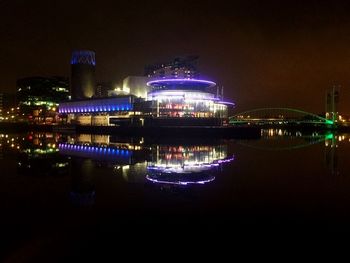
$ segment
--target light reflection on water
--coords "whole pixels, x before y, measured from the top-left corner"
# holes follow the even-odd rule
[[[234,160],[234,153],[228,151],[228,141],[222,140],[212,140],[208,142],[204,140],[192,141],[165,141],[160,143],[142,138],[119,138],[115,136],[83,134],[79,135],[65,135],[50,133],[37,133],[31,132],[27,134],[0,134],[0,158],[18,158],[18,173],[45,174],[67,173],[73,159],[88,159],[94,162],[101,162],[106,163],[115,170],[121,170],[123,179],[129,181],[128,177],[141,178],[144,183],[145,179],[154,183],[181,185],[202,184],[209,183],[215,180],[215,171],[220,170],[221,166]],[[335,166],[337,155],[337,148],[342,144],[350,142],[350,134],[341,134],[313,132],[305,134],[298,131],[290,131],[278,129],[261,130],[261,140],[235,140],[236,143],[245,147],[266,151],[282,151],[302,148],[317,144],[324,144],[326,162],[332,167],[333,173],[337,173]]]
[[[209,183],[215,180],[215,170],[219,169],[222,164],[230,162],[234,160],[233,155],[228,157],[227,146],[221,142],[216,142],[212,145],[204,142],[197,142],[191,143],[187,142],[177,143],[159,143],[155,144],[142,138],[113,138],[110,136],[98,136],[80,135],[75,137],[68,137],[65,142],[60,142],[58,146],[60,153],[65,156],[87,158],[97,161],[107,162],[116,169],[121,169],[123,178],[129,181],[128,177],[139,178],[140,182],[148,181],[159,184],[182,185],[182,186]]]
[[[71,135],[52,133],[0,134],[0,157],[3,161],[16,161],[16,172],[19,176],[34,177],[67,177],[70,181],[70,189],[65,191],[71,204],[82,207],[95,205],[99,195],[103,193],[104,189],[96,186],[96,181],[105,180],[111,184],[118,181],[120,185],[125,184],[124,188],[136,193],[135,185],[151,187],[155,187],[163,191],[177,191],[181,197],[185,191],[195,193],[197,188],[210,192],[213,187],[220,187],[239,178],[244,174],[249,177],[261,174],[267,177],[278,166],[282,175],[298,166],[298,173],[307,175],[311,172],[320,173],[320,167],[311,163],[319,163],[318,158],[323,164],[322,173],[326,173],[332,176],[338,176],[347,172],[344,162],[345,153],[338,153],[349,149],[350,134],[341,134],[313,132],[304,133],[297,131],[286,131],[278,129],[261,130],[261,140],[239,140],[193,139],[189,141],[183,139],[165,140],[140,137],[136,138],[89,134]],[[299,165],[300,161],[310,160],[306,165]],[[286,180],[292,180],[291,176],[283,175]],[[274,187],[268,183],[265,187]],[[216,193],[219,199],[221,193]]]
[[[59,225],[69,240],[71,234],[67,229],[76,228],[83,232],[82,223],[96,231],[108,232],[116,226],[125,225],[131,229],[135,229],[135,217],[144,223],[137,230],[168,228],[168,224],[182,224],[180,229],[192,230],[200,223],[204,226],[212,225],[221,226],[223,231],[232,231],[234,235],[276,228],[276,233],[282,228],[292,231],[329,230],[350,232],[348,225],[350,218],[350,177],[350,169],[347,158],[350,153],[350,134],[345,134],[272,130],[263,130],[261,139],[254,140],[178,139],[169,140],[89,134],[71,135],[48,133],[0,134],[0,192],[4,193],[0,208],[3,212],[2,225],[7,227],[6,238],[23,236],[19,229],[40,229],[43,236],[52,224]],[[23,220],[30,214],[32,220]],[[187,219],[184,224],[179,219]]]
[[[146,138],[121,138],[116,136],[84,134],[76,135],[65,135],[54,133],[39,133],[31,132],[27,134],[0,134],[0,158],[18,159],[17,166],[19,174],[31,174],[35,175],[46,174],[54,175],[59,174],[63,175],[71,173],[72,167],[85,177],[89,177],[90,170],[102,164],[111,168],[111,173],[120,173],[123,179],[128,182],[164,184],[183,186],[201,185],[213,182],[223,166],[235,160],[235,154],[227,149],[231,142],[226,140],[211,140],[173,141],[155,142]],[[249,148],[266,152],[271,151],[286,151],[304,148],[316,144],[324,144],[325,161],[332,174],[338,174],[337,160],[338,156],[337,150],[339,145],[350,141],[350,136],[346,134],[341,134],[314,132],[303,133],[299,131],[290,131],[278,129],[267,129],[261,131],[261,140],[234,140],[236,144]],[[87,190],[82,191],[88,196],[86,203],[93,204],[92,199],[96,194],[90,185]],[[75,198],[80,190],[75,190],[70,194]],[[85,195],[81,198],[85,200]]]

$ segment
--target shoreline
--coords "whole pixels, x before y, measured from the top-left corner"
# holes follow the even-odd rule
[[[331,127],[295,126],[156,126],[158,127],[150,126],[94,126],[72,125],[40,125],[25,123],[6,123],[2,122],[0,125],[0,131],[11,132],[26,132],[30,131],[47,132],[70,133],[75,133],[79,134],[83,133],[96,134],[105,134],[127,136],[161,137],[205,137],[252,139],[257,139],[261,137],[261,129],[278,129],[296,131],[307,132],[338,132],[343,133],[350,132],[350,126]]]
[[[230,138],[251,139],[257,139],[261,137],[261,129],[257,127],[233,127],[211,126],[157,126],[159,127],[145,126],[141,127],[135,126],[99,126],[67,125],[36,125],[25,123],[0,123],[0,131],[11,132],[25,132],[32,131],[45,132],[72,133],[81,134],[85,133],[92,134],[104,134],[126,136],[157,137],[167,138],[171,137],[184,138],[196,138],[200,137],[207,138],[225,138],[232,139]]]

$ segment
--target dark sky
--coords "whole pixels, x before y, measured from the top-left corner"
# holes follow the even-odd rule
[[[341,84],[340,95],[340,111],[350,112],[350,20],[350,1],[281,0],[277,1],[223,1],[164,1],[135,1],[43,0],[0,0],[0,66],[1,72],[0,91],[15,91],[15,80],[20,77],[39,75],[58,75],[69,76],[70,53],[74,49],[91,49],[96,51],[97,63],[97,78],[101,81],[116,81],[128,75],[143,75],[144,65],[169,60],[180,55],[200,55],[199,68],[202,74],[224,86],[226,96],[237,103],[237,110],[242,110],[266,106],[290,106],[321,113],[324,109],[325,90],[335,83]]]

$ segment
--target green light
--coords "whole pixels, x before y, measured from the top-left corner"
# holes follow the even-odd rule
[[[23,150],[23,152],[28,153],[43,154],[54,153],[60,151],[57,148],[53,149],[52,148],[44,149],[36,148],[38,149],[27,149]]]
[[[332,140],[334,138],[334,134],[332,133],[328,133],[330,134],[326,134],[325,139],[328,140]]]
[[[21,102],[22,105],[27,105],[32,106],[30,105],[38,106],[42,106],[44,105],[53,107],[53,106],[57,107],[58,105],[59,104],[54,102],[48,101],[38,101],[40,100],[30,101],[31,100],[27,101]]]
[[[69,165],[70,164],[66,162],[64,163],[56,163],[55,166],[59,168],[65,167]]]
[[[331,125],[335,124],[334,123],[334,122],[330,120],[326,120],[326,124]]]

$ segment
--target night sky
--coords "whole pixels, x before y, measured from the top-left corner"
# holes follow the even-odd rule
[[[350,113],[350,55],[350,5],[349,1],[316,1],[310,0],[296,1],[231,1],[231,3],[216,1],[118,1],[58,0],[12,0],[0,1],[0,66],[1,72],[0,91],[15,92],[16,78],[40,75],[46,76],[55,75],[69,76],[70,68],[70,54],[73,49],[90,49],[96,51],[98,81],[117,81],[129,75],[143,75],[145,65],[170,60],[181,55],[198,55],[201,74],[225,87],[225,96],[237,103],[237,111],[266,106],[289,106],[319,113],[324,111],[325,90],[335,83],[342,85],[340,89],[340,111]]]

